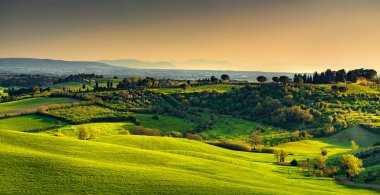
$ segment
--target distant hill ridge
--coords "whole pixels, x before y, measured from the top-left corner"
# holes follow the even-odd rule
[[[70,67],[87,66],[85,67],[93,66],[112,67],[111,65],[99,62],[87,61],[70,61],[58,60],[46,59],[26,58],[0,58],[0,66],[3,67],[14,67],[12,68],[19,67],[26,67],[30,68],[34,66],[45,67],[49,67],[53,66],[62,68],[66,67]]]
[[[214,75],[219,78],[223,74],[228,74],[232,80],[256,81],[257,76],[265,76],[269,79],[275,76],[281,76],[283,75],[293,77],[294,73],[267,72],[255,71],[236,71],[228,70],[227,67],[230,67],[229,62],[199,59],[181,62],[148,62],[137,60],[115,60],[106,60],[98,62],[90,61],[70,61],[46,59],[26,58],[0,58],[0,74],[32,74],[55,75],[67,75],[83,73],[92,73],[105,76],[109,76],[130,77],[134,76],[141,77],[152,77],[160,79],[194,80],[199,79],[209,78]],[[211,68],[208,70],[184,69],[175,69],[181,66],[177,63],[182,63],[186,67],[195,67],[195,64],[200,64],[204,67]],[[129,67],[123,64],[129,62]]]

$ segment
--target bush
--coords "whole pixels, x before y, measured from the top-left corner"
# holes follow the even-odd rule
[[[263,146],[265,145],[259,145],[257,146],[256,147],[256,151],[261,153],[265,147]]]
[[[66,136],[62,133],[55,133],[54,136],[59,137],[63,137]]]
[[[186,138],[193,140],[200,141],[202,140],[202,137],[196,134],[188,133],[186,133]]]
[[[274,151],[274,149],[270,148],[263,148],[261,152],[264,153],[273,153]]]
[[[295,159],[293,159],[290,163],[291,166],[297,166],[298,164],[297,160]]]
[[[37,110],[38,113],[45,113],[47,109],[47,107],[45,106],[39,106]]]
[[[182,133],[175,131],[171,131],[167,133],[166,132],[166,136],[179,138],[183,137]]]
[[[79,134],[78,138],[82,140],[88,140],[90,137],[90,132],[87,127],[83,126],[80,126],[79,129]]]
[[[243,144],[235,143],[219,142],[217,143],[210,143],[213,145],[224,148],[238,151],[251,151],[251,147],[247,145]]]
[[[327,149],[325,148],[321,148],[321,154],[324,156],[326,156],[328,153]]]
[[[152,119],[157,120],[159,120],[159,115],[156,114],[152,116]]]
[[[127,130],[123,129],[119,131],[119,134],[122,135],[130,135],[130,132]]]
[[[137,126],[133,127],[130,131],[132,134],[136,135],[140,135],[155,136],[159,136],[160,134],[160,130],[154,129],[146,128],[142,126]]]

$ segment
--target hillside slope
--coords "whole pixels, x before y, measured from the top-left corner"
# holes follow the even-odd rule
[[[369,131],[360,126],[356,126],[344,130],[332,136],[319,139],[327,142],[332,143],[336,145],[350,146],[351,144],[351,140],[354,140],[359,146],[364,147],[371,146],[376,143],[380,141],[380,135]]]
[[[296,168],[276,166],[270,163],[273,159],[272,154],[260,154],[246,153],[226,150],[202,143],[180,139],[156,137],[128,136],[115,136],[97,140],[99,142],[89,141],[83,141],[71,138],[63,138],[42,134],[33,134],[2,130],[0,136],[0,193],[117,193],[184,194],[188,193],[207,194],[214,193],[231,194],[306,194],[370,194],[375,192],[366,190],[350,188],[336,184],[327,178],[306,178],[296,172]]]

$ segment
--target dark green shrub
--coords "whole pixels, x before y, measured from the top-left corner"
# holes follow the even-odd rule
[[[298,164],[297,160],[295,159],[293,159],[290,163],[291,166],[297,166]]]
[[[176,137],[179,138],[183,137],[182,133],[175,131],[171,131],[167,133],[166,132],[166,136],[172,137]]]
[[[132,134],[137,135],[142,135],[155,136],[159,136],[160,134],[160,130],[154,129],[146,128],[142,126],[137,126],[133,127],[130,131]]]
[[[247,145],[243,144],[235,143],[219,142],[217,143],[210,143],[213,145],[224,148],[238,151],[251,151],[251,147]]]

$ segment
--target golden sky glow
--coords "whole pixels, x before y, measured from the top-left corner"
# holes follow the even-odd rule
[[[199,58],[222,61],[228,61],[236,65],[228,69],[246,70],[300,72],[319,70],[330,68],[374,68],[379,70],[380,58],[380,1],[331,0],[301,1],[272,0],[262,1],[219,1],[215,0],[203,1],[125,1],[113,0],[75,1],[71,0],[63,1],[52,0],[18,1],[0,0],[0,57],[27,57],[72,60],[132,59],[155,61],[183,61]],[[205,69],[205,67],[183,67],[177,68],[196,69]]]

